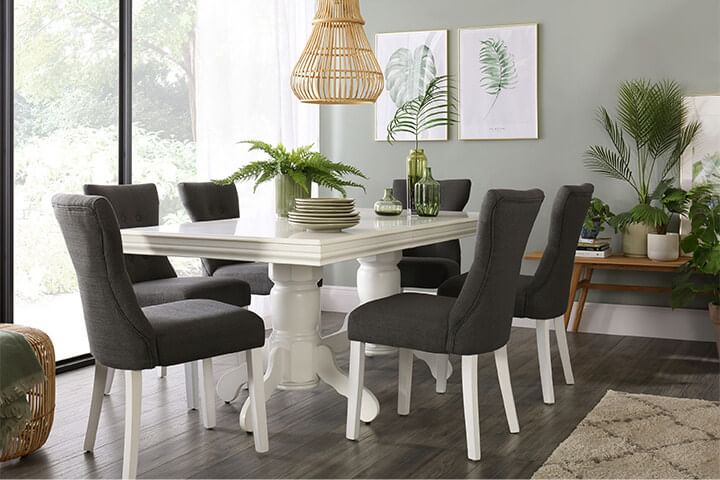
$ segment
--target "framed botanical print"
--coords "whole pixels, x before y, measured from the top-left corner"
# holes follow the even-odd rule
[[[375,52],[385,77],[385,89],[376,102],[375,111],[375,141],[384,141],[387,137],[387,127],[398,109],[407,102],[416,98],[424,93],[429,83],[436,78],[447,74],[447,30],[424,31],[377,34]],[[419,140],[448,140],[447,126],[433,128],[421,134]],[[396,136],[397,141],[407,141],[414,140],[410,134],[401,133]]]
[[[691,96],[684,98],[688,111],[688,121],[698,121],[701,125],[700,131],[681,157],[680,176],[680,184],[682,188],[688,189],[695,185],[708,182],[720,184],[720,95],[715,96]]]
[[[458,136],[462,140],[538,139],[538,95],[537,24],[524,24],[460,29],[459,34],[459,121]]]

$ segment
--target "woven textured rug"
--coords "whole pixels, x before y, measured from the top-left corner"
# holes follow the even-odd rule
[[[637,394],[609,391],[563,443],[558,446],[545,463],[532,477],[537,479],[556,478],[720,478],[720,402]]]

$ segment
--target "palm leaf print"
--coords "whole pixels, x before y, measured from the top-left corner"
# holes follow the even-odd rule
[[[487,94],[494,96],[494,99],[488,111],[489,114],[503,91],[514,88],[517,84],[517,72],[514,57],[510,53],[504,41],[496,38],[491,37],[486,40],[481,41],[481,47],[479,57],[480,69],[482,76],[480,84]]]

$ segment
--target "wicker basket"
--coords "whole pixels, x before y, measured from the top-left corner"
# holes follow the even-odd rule
[[[8,440],[5,450],[0,453],[0,462],[29,455],[40,448],[47,440],[53,423],[55,406],[55,355],[52,343],[48,335],[38,329],[8,324],[0,324],[0,328],[16,332],[22,334],[26,339],[35,353],[42,367],[46,377],[45,381],[34,386],[28,393],[28,398],[32,411],[32,417],[22,433]]]

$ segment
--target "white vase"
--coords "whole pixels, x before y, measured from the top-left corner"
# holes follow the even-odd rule
[[[650,233],[647,237],[647,255],[651,260],[660,261],[671,261],[679,259],[679,234],[675,233],[659,234]]]

